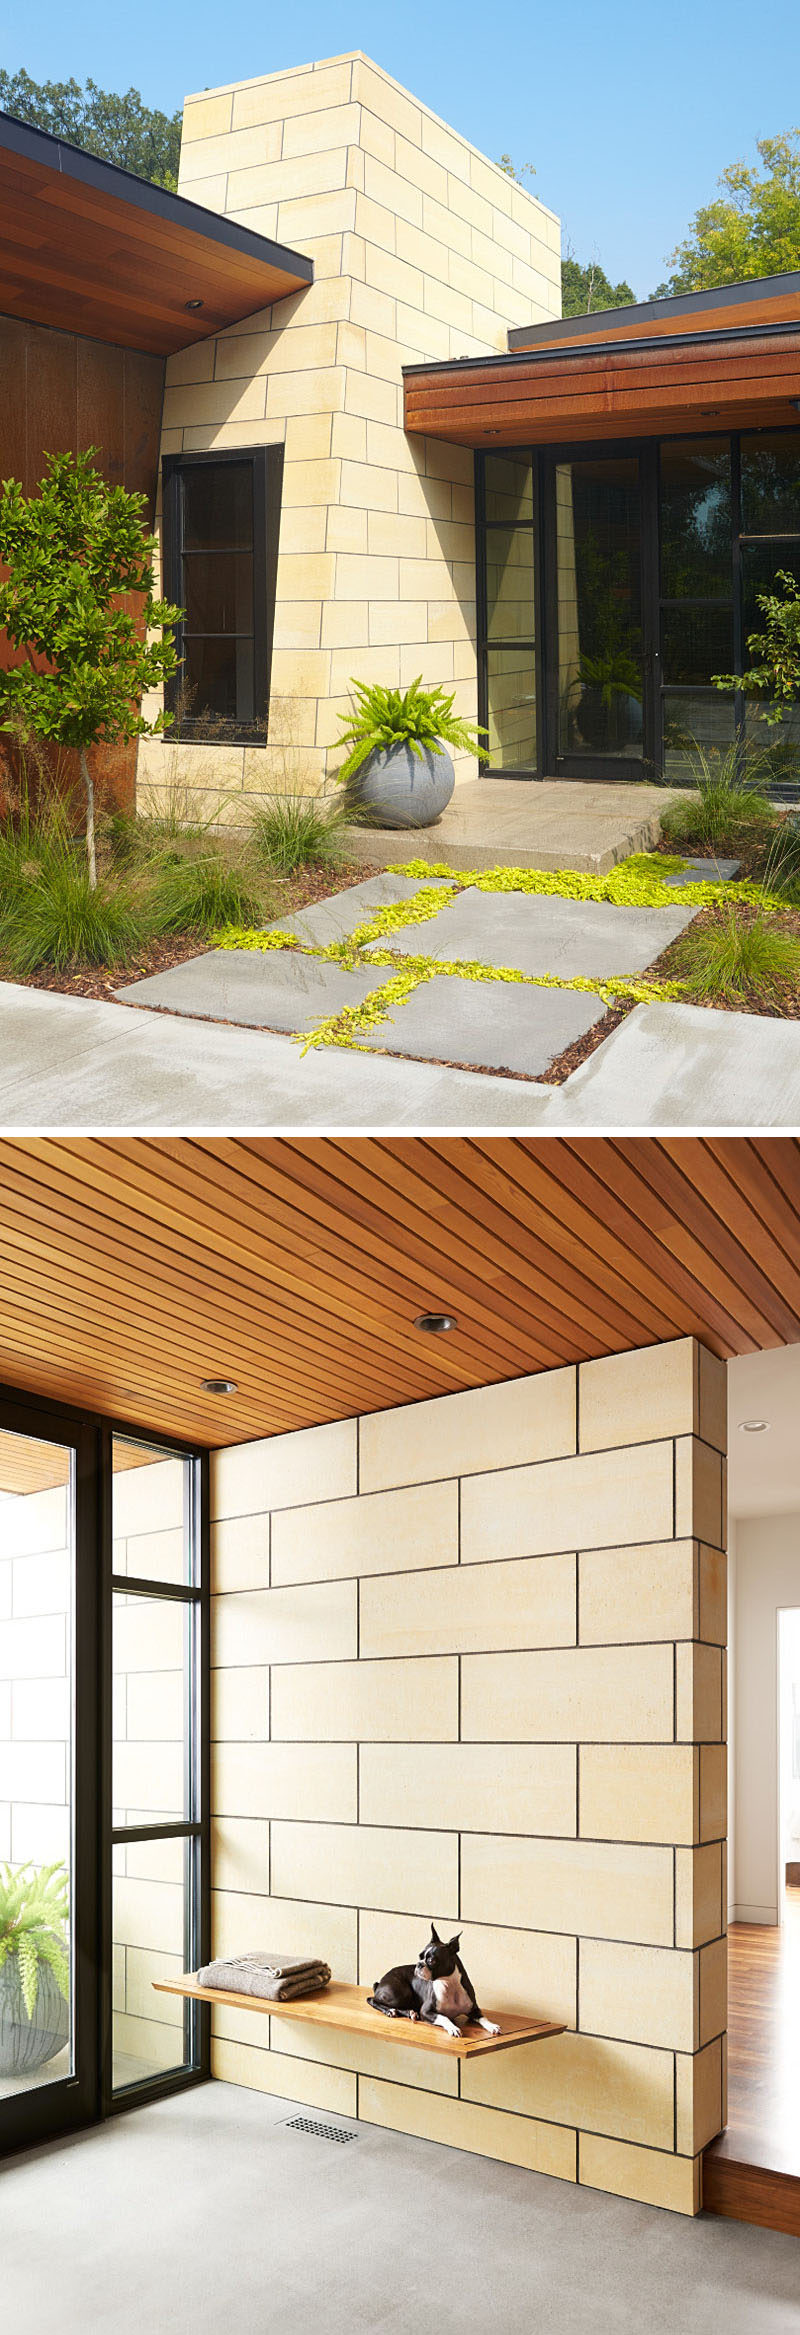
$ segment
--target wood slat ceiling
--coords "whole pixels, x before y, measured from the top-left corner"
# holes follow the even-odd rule
[[[0,1382],[214,1447],[695,1332],[722,1356],[800,1341],[800,1147],[794,1139],[328,1139],[0,1139]],[[458,1331],[434,1340],[414,1328],[414,1316],[426,1309],[455,1311]],[[212,1375],[236,1380],[236,1396],[210,1398],[199,1383]]]
[[[609,349],[579,344],[457,364],[409,368],[404,371],[405,431],[474,446],[554,443],[625,436],[654,436],[718,424],[723,428],[797,426],[794,402],[800,392],[800,325],[797,330],[706,336],[698,330],[680,341],[655,346],[651,338]]]
[[[314,274],[310,261],[182,198],[157,189],[54,139],[0,115],[0,313],[164,357],[307,286]],[[189,299],[202,302],[198,311],[186,310]]]

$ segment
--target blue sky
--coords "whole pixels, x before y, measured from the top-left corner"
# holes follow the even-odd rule
[[[700,203],[712,197],[720,170],[742,154],[754,159],[755,139],[787,130],[800,118],[800,16],[796,0],[775,0],[754,14],[750,0],[671,0],[659,9],[649,0],[554,0],[527,6],[503,0],[407,0],[401,9],[385,0],[296,0],[276,18],[254,0],[240,0],[234,13],[209,0],[169,7],[161,0],[139,0],[132,10],[88,0],[74,14],[58,0],[42,0],[28,22],[21,13],[0,41],[0,62],[11,72],[23,65],[36,79],[92,78],[108,89],[138,85],[147,101],[173,111],[188,89],[195,90],[360,47],[490,156],[535,164],[534,192],[561,215],[565,234],[581,260],[598,256],[614,281],[624,278],[644,297],[665,274],[667,257]]]

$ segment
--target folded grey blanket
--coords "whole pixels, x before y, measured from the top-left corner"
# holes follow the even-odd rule
[[[196,1972],[197,1982],[202,1985],[276,2001],[287,2001],[322,1990],[331,1981],[330,1967],[318,1958],[290,1958],[262,1951],[253,1951],[230,1959],[218,1958]]]

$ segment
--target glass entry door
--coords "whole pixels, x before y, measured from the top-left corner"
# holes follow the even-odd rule
[[[0,1444],[0,2146],[21,2147],[86,2120],[95,2107],[98,2079],[93,1961],[96,1929],[96,1858],[87,1854],[95,1815],[95,1708],[78,1721],[80,1660],[93,1651],[95,1640],[94,1564],[79,1564],[78,1483],[90,1484],[85,1432],[73,1427],[60,1436],[56,1421],[34,1434],[24,1430],[25,1413],[12,1414],[4,1407]],[[92,1521],[81,1499],[81,1536]]]
[[[548,459],[546,485],[546,538],[550,542],[549,607],[552,648],[549,663],[549,766],[562,776],[633,779],[641,777],[648,756],[643,601],[643,489],[641,457],[635,451],[615,451]]]

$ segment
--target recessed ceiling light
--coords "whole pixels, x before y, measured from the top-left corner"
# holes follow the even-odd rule
[[[457,1317],[446,1313],[425,1312],[416,1317],[414,1326],[420,1330],[432,1335],[442,1335],[456,1330],[458,1326]]]
[[[195,298],[185,301],[185,309],[189,312],[195,312],[200,310],[204,307],[204,302],[202,298]]]
[[[206,1378],[201,1381],[202,1390],[214,1395],[229,1395],[238,1392],[237,1383],[225,1378]]]
[[[753,1420],[746,1420],[739,1423],[739,1431],[751,1434],[761,1433],[769,1430],[770,1422],[763,1420],[755,1419]]]

